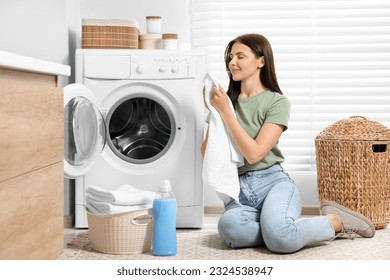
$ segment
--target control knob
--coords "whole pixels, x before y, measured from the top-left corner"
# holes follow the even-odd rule
[[[172,73],[178,73],[179,71],[179,67],[175,66],[173,66],[171,70]]]
[[[145,73],[145,66],[141,64],[142,65],[138,65],[136,68],[136,70],[137,74],[141,74]]]

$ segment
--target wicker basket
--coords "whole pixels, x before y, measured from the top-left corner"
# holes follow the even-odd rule
[[[138,49],[139,35],[139,26],[137,22],[132,20],[101,19],[82,19],[82,48],[109,49]]]
[[[390,129],[379,123],[357,115],[348,119],[339,121],[324,129],[315,139],[316,153],[318,194],[320,202],[327,200],[334,201],[362,214],[371,220],[377,230],[383,228],[390,222]]]
[[[153,229],[152,209],[144,209],[115,214],[94,214],[87,212],[90,239],[92,248],[100,252],[112,254],[127,254],[147,252],[147,251],[151,250]]]

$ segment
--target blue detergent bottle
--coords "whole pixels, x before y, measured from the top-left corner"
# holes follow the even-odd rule
[[[154,221],[153,242],[153,255],[158,256],[172,256],[177,254],[176,220],[177,210],[177,204],[176,199],[172,191],[171,186],[169,180],[161,180],[158,191],[154,200],[153,201],[153,217]]]

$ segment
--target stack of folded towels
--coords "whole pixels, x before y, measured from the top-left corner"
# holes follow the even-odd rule
[[[90,185],[86,191],[86,206],[89,212],[96,214],[112,214],[132,211],[142,209],[152,208],[153,199],[155,198],[156,193],[151,191],[140,190],[128,184],[125,184],[114,190],[109,190],[105,189],[95,186]]]

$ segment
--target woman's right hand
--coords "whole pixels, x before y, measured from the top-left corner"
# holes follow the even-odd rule
[[[213,97],[210,102],[213,107],[221,114],[225,112],[231,112],[229,102],[229,98],[227,94],[221,86],[214,86],[213,89],[213,93],[214,91]]]

